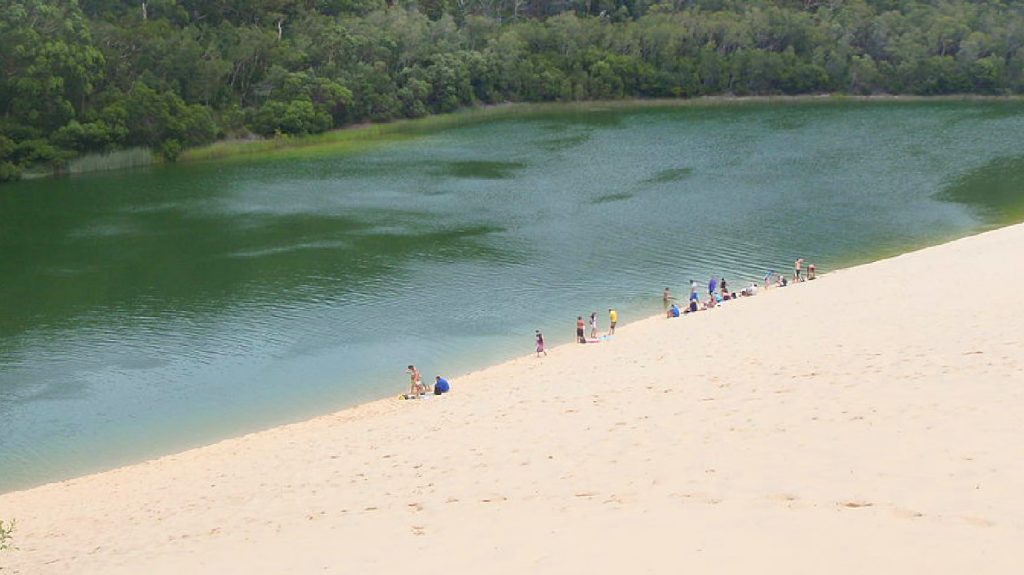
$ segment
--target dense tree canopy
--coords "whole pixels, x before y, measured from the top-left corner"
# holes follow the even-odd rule
[[[308,134],[366,120],[380,121],[443,112],[478,103],[693,96],[810,93],[1006,94],[1024,92],[1024,0],[907,0],[405,0],[6,0],[0,21],[0,180],[13,178],[31,164],[59,165],[78,154],[144,144],[172,159],[184,148],[226,136]]]

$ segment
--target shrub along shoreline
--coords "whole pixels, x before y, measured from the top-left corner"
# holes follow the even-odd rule
[[[240,160],[269,157],[283,157],[323,153],[336,154],[357,153],[394,142],[409,140],[437,131],[512,118],[538,117],[549,114],[588,113],[610,110],[632,110],[757,105],[801,105],[851,103],[876,104],[880,103],[979,102],[1024,104],[1024,96],[948,95],[944,96],[884,95],[861,96],[855,95],[821,94],[790,96],[712,96],[687,99],[643,99],[540,103],[509,103],[470,107],[453,112],[412,119],[403,119],[382,123],[366,123],[339,128],[316,134],[292,136],[282,135],[267,138],[256,136],[244,139],[227,139],[182,151],[175,161],[181,163]],[[85,155],[73,161],[63,170],[37,171],[24,174],[25,179],[135,168],[168,163],[156,152],[143,147],[100,154]]]

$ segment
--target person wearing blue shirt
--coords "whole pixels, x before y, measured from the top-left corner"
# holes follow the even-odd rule
[[[435,376],[434,395],[440,395],[449,392],[450,390],[449,382],[445,379],[440,376]]]

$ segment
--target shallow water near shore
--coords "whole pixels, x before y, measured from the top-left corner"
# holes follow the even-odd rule
[[[434,132],[360,153],[201,164],[18,183],[0,189],[0,491],[70,477],[402,392],[406,387],[405,364],[417,363],[426,375],[454,375],[532,351],[533,329],[543,329],[551,345],[570,341],[575,317],[597,311],[605,328],[608,307],[616,306],[623,322],[657,313],[664,285],[680,295],[691,277],[704,285],[712,274],[738,286],[804,257],[823,272],[1022,219],[1024,108],[1020,103],[941,103],[756,105],[548,112]],[[681,351],[700,344],[681,341]]]

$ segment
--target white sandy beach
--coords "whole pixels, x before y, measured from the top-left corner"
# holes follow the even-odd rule
[[[453,380],[452,395],[415,402],[385,400],[128,467],[0,496],[0,519],[17,518],[16,551],[0,554],[0,572],[25,574],[332,573],[1023,573],[1024,556],[1024,289],[1024,224],[827,275],[680,319],[652,318],[621,327],[611,343],[557,346],[545,359],[530,355]]]

